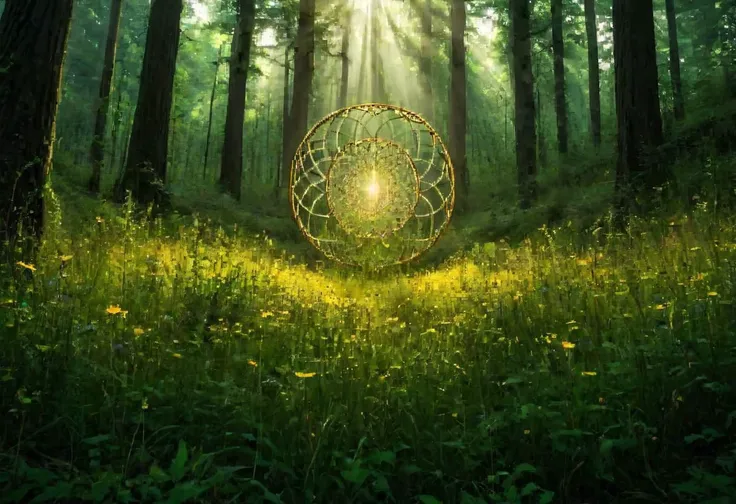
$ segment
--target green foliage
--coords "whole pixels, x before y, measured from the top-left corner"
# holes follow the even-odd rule
[[[736,357],[732,267],[736,254],[736,223],[724,211],[730,204],[726,192],[709,192],[701,183],[699,204],[667,218],[634,219],[625,233],[616,233],[604,218],[588,227],[542,225],[518,243],[482,240],[434,268],[409,267],[372,275],[335,267],[306,267],[271,237],[230,225],[226,231],[201,216],[180,214],[154,219],[128,205],[119,210],[77,193],[68,178],[55,175],[51,227],[35,263],[4,264],[0,306],[0,407],[3,411],[0,465],[1,501],[180,502],[298,502],[302,501],[512,503],[588,500],[607,503],[626,495],[658,501],[727,501],[733,498]],[[206,211],[238,223],[243,210],[212,204]],[[448,238],[462,242],[482,232],[457,230]],[[727,158],[712,158],[725,175],[732,169]],[[712,197],[719,197],[719,212],[713,212]]]

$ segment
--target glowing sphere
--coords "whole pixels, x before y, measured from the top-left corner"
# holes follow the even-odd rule
[[[454,203],[454,174],[449,155],[436,131],[418,115],[402,108],[379,104],[364,104],[341,109],[325,117],[312,128],[300,144],[292,162],[289,193],[293,216],[305,237],[328,257],[339,262],[373,268],[409,261],[417,257],[433,245],[450,222]]]

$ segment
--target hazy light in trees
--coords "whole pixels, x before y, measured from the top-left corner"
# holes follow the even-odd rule
[[[190,0],[190,4],[192,9],[192,21],[199,23],[208,23],[210,20],[210,10],[208,6],[201,0]]]
[[[271,27],[267,27],[261,32],[257,42],[258,47],[275,47],[278,45],[277,34],[275,29]]]

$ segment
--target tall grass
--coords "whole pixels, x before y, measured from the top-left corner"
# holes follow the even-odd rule
[[[431,270],[392,270],[370,275],[329,265],[308,268],[266,237],[218,227],[200,220],[134,218],[131,206],[99,216],[78,214],[74,222],[52,224],[36,264],[15,263],[2,266],[0,373],[0,502],[34,501],[155,502],[687,502],[729,502],[736,497],[733,474],[736,457],[736,353],[734,291],[736,255],[736,220],[715,214],[705,202],[689,215],[670,220],[633,220],[626,233],[615,233],[604,224],[581,233],[568,228],[540,229],[514,248],[502,241],[480,244]]]

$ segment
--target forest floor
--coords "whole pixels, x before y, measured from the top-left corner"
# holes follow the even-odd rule
[[[454,248],[435,266],[414,266],[370,275],[321,263],[304,264],[299,246],[250,229],[224,229],[201,218],[178,214],[156,222],[133,218],[131,207],[115,208],[88,198],[61,182],[38,262],[3,267],[0,364],[0,502],[418,502],[422,503],[541,502],[735,502],[736,449],[736,217],[713,206],[707,195],[687,212],[632,221],[626,233],[615,233],[606,225],[541,227],[522,240],[495,240]]]

